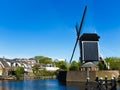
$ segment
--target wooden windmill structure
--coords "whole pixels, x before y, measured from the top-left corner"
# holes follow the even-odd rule
[[[79,28],[76,24],[76,29],[77,37],[74,48],[73,49],[72,55],[70,59],[70,64],[72,60],[77,46],[77,44],[79,44],[80,52],[80,57],[81,63],[84,63],[97,61],[101,60],[107,69],[107,65],[105,61],[103,60],[105,59],[101,59],[99,55],[99,51],[98,46],[100,36],[99,36],[95,33],[83,33],[81,36],[81,32],[83,24],[87,9],[87,6],[85,6],[85,7],[82,18]]]

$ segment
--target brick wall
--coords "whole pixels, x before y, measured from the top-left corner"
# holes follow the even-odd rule
[[[87,76],[88,75],[86,71],[69,71],[67,72],[66,81],[69,82],[86,82]],[[105,76],[108,76],[108,80],[109,78],[110,80],[113,75],[117,78],[119,74],[119,71],[115,70],[110,70],[108,71],[90,71],[89,73],[90,81],[95,81],[96,76],[100,77],[99,78],[103,77],[101,78],[105,78]]]
[[[103,70],[105,71],[98,71],[96,72],[96,76],[97,76],[101,78],[101,77],[104,78],[107,76],[109,80],[110,79],[114,76],[117,78],[118,78],[119,72],[118,70],[111,70],[107,71]]]
[[[82,71],[69,71],[68,70],[67,75],[66,81],[69,82],[80,82],[81,80],[81,82],[86,80],[87,75],[86,72]]]

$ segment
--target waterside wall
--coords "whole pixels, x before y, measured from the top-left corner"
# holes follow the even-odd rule
[[[69,71],[68,70],[67,75],[66,81],[69,82],[86,82],[86,78],[88,77],[87,74],[88,72],[84,71]],[[96,72],[89,72],[89,75],[90,80],[93,81],[94,80],[96,76]]]
[[[86,82],[87,77],[89,76],[90,79],[88,79],[92,82],[95,81],[96,76],[100,77],[98,78],[103,78],[104,79],[107,75],[108,79],[111,79],[113,76],[117,78],[115,79],[117,79],[119,75],[119,71],[117,70],[107,70],[105,71],[88,71],[90,72],[82,71],[60,71],[59,78],[58,79],[63,82],[66,82],[64,81],[69,82]]]

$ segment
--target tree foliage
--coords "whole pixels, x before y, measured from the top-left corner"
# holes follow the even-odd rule
[[[67,70],[68,68],[67,63],[64,61],[58,61],[56,62],[55,63],[56,67],[58,67],[62,70]]]
[[[52,76],[56,75],[56,72],[54,71],[45,71],[47,70],[43,67],[39,67],[41,66],[39,64],[35,64],[33,67],[33,71],[34,75],[39,76]]]
[[[39,75],[40,65],[39,64],[35,64],[33,67],[33,72],[37,77]]]
[[[110,69],[115,70],[120,70],[120,58],[114,57],[110,57],[105,59],[108,64],[110,65]]]
[[[79,70],[80,66],[80,64],[75,61],[73,61],[70,66],[69,70],[74,71],[75,71]]]
[[[100,70],[104,70],[105,69],[104,65],[102,61],[99,61],[98,65],[99,69]]]
[[[22,67],[17,67],[15,71],[16,77],[18,80],[21,78],[24,73],[24,68]]]
[[[53,63],[51,58],[42,56],[35,56],[36,61],[39,63],[44,64],[48,64]]]

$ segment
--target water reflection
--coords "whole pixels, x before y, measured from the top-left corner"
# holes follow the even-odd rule
[[[56,80],[26,80],[22,81],[0,81],[0,90],[110,90],[110,89],[100,88],[95,87],[97,86],[91,85],[87,87],[86,88],[86,84],[84,83],[69,83],[71,82],[67,83],[61,83]],[[117,89],[113,88],[115,89],[111,89],[111,90],[120,90],[120,84],[117,84]]]
[[[80,90],[117,90],[117,88],[120,88],[120,84],[116,87],[117,86],[113,87],[111,85],[107,85],[106,87],[106,85],[102,85],[100,86],[95,82],[92,83],[92,81],[90,84],[86,85],[86,83],[77,83],[79,82],[75,83],[76,82],[72,83],[74,82],[70,82],[66,83],[66,86],[74,86],[78,88]]]
[[[19,89],[24,90],[23,87],[24,87],[24,83],[20,81],[0,81],[0,90],[15,90],[16,87],[16,90],[21,90]]]
[[[24,81],[0,81],[0,90],[65,90],[66,86],[64,86],[60,85],[58,81],[56,80],[26,80]]]

